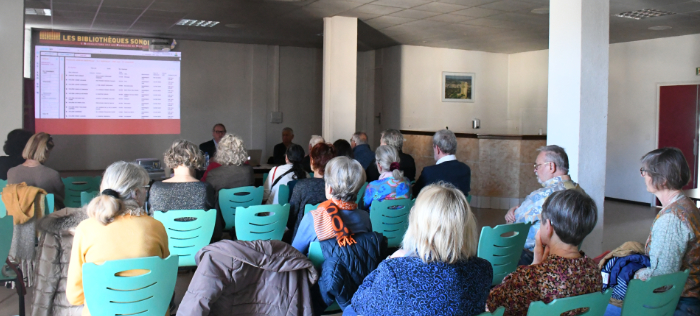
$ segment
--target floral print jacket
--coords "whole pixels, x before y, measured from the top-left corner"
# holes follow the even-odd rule
[[[406,178],[396,179],[392,177],[387,177],[372,182],[367,185],[363,199],[365,209],[369,210],[370,206],[373,201],[377,201],[401,199],[405,199],[410,198],[410,181]]]

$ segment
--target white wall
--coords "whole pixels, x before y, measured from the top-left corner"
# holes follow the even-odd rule
[[[548,50],[542,50],[508,55],[508,131],[515,134],[536,135],[541,132],[546,135],[547,129],[548,75]]]
[[[447,127],[454,132],[497,134],[507,133],[508,97],[508,55],[483,52],[412,46],[398,46],[382,50],[382,54],[377,54],[377,58],[381,58],[383,95],[382,128],[397,128],[409,130],[417,130],[434,131]],[[475,103],[444,102],[441,101],[442,71],[475,73],[474,90]],[[481,119],[481,130],[472,130],[471,121],[475,118]]]
[[[3,2],[0,12],[0,38],[4,42],[0,47],[0,76],[0,118],[0,144],[4,144],[7,135],[11,130],[22,127],[23,89],[23,71],[24,23],[24,1],[20,0],[8,0]]]
[[[242,137],[248,149],[264,149],[263,160],[272,153],[272,147],[281,141],[281,130],[285,125],[295,129],[295,143],[307,144],[311,134],[321,134],[321,50],[306,48],[280,47],[279,104],[283,117],[283,124],[269,124],[269,113],[272,108],[270,62],[274,46],[190,41],[180,41],[178,49],[182,52],[181,75],[181,135],[108,135],[76,136],[58,135],[54,137],[56,146],[46,165],[59,170],[96,170],[103,169],[112,162],[118,160],[131,160],[141,157],[162,158],[162,154],[175,139],[184,138],[199,144],[212,138],[211,129],[214,123],[225,123],[228,132],[237,134]],[[21,61],[18,65],[21,72]]]

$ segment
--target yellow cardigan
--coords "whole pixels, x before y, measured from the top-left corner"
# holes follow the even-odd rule
[[[116,217],[112,223],[105,225],[92,218],[86,219],[77,226],[74,238],[68,272],[66,290],[67,300],[74,305],[80,305],[85,304],[83,288],[82,265],[86,263],[101,263],[112,260],[156,256],[166,259],[170,254],[168,248],[168,239],[164,226],[158,221],[146,215],[140,216],[123,215]],[[88,305],[84,306],[82,316],[89,316]],[[135,273],[123,273],[127,275],[139,275],[138,271],[126,271]]]

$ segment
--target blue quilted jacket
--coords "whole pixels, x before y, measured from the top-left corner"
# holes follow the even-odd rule
[[[353,235],[356,244],[343,247],[338,246],[336,239],[330,239],[321,242],[321,247],[325,260],[322,266],[321,275],[318,284],[322,300],[314,299],[315,308],[325,309],[335,301],[343,310],[349,305],[354,294],[362,283],[365,277],[375,270],[386,254],[387,240],[382,234],[374,232],[360,233]]]

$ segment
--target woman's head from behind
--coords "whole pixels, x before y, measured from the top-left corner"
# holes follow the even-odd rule
[[[337,156],[345,156],[350,158],[354,158],[354,153],[350,143],[347,140],[343,139],[337,139],[333,144]]]
[[[31,137],[32,137],[33,133],[29,131],[21,129],[16,129],[8,133],[5,144],[3,148],[4,152],[9,156],[19,156],[22,154],[23,150]]]
[[[40,163],[44,163],[48,158],[50,153],[54,146],[53,138],[49,134],[42,132],[40,132],[30,137],[23,150],[22,155],[23,159],[31,159],[36,161]]]
[[[193,143],[186,140],[176,140],[164,154],[164,159],[165,165],[169,168],[174,169],[181,166],[184,166],[190,169],[203,169],[205,162],[204,156],[198,146]]]
[[[146,170],[137,164],[120,161],[112,164],[105,170],[100,187],[101,194],[94,198],[87,206],[87,212],[89,216],[106,225],[113,221],[115,217],[124,214],[128,214],[136,216],[145,214],[143,207],[146,198],[147,192],[146,188],[150,180],[149,176]]]
[[[324,178],[326,186],[326,197],[346,202],[355,202],[358,192],[364,184],[366,179],[365,173],[360,163],[355,160],[344,156],[332,158],[325,167]]]
[[[248,155],[244,147],[243,139],[233,134],[225,134],[222,138],[218,145],[217,151],[213,160],[224,166],[231,165],[239,166],[245,163],[248,159]]]
[[[443,262],[451,264],[459,261],[466,260],[476,255],[478,234],[476,220],[463,193],[450,184],[442,182],[423,188],[417,198],[414,206],[409,215],[409,226],[403,238],[402,248],[410,254],[414,254],[426,263],[433,262]]]
[[[375,156],[376,162],[381,168],[382,172],[392,172],[392,178],[399,179],[403,178],[403,173],[399,168],[400,164],[400,159],[398,151],[395,147],[387,145],[382,145],[377,148],[375,152]]]
[[[558,239],[564,243],[573,246],[579,246],[585,238],[594,228],[597,222],[597,208],[594,201],[586,194],[577,190],[565,190],[552,193],[546,200],[542,208],[541,217],[542,222],[539,232],[542,244],[552,246],[551,240],[555,234]]]
[[[286,153],[286,157],[289,162],[290,163],[294,164],[295,163],[300,163],[303,161],[304,155],[304,151],[301,145],[293,144],[287,148]]]
[[[652,193],[663,190],[680,190],[690,181],[690,170],[687,162],[681,150],[671,147],[667,147],[654,150],[644,155],[641,160],[642,164],[640,171],[642,176],[645,180],[647,186],[647,190]]]
[[[320,175],[324,175],[325,169],[328,162],[335,157],[335,153],[334,148],[330,145],[326,143],[318,143],[311,149],[310,156],[311,167],[314,172]]]

